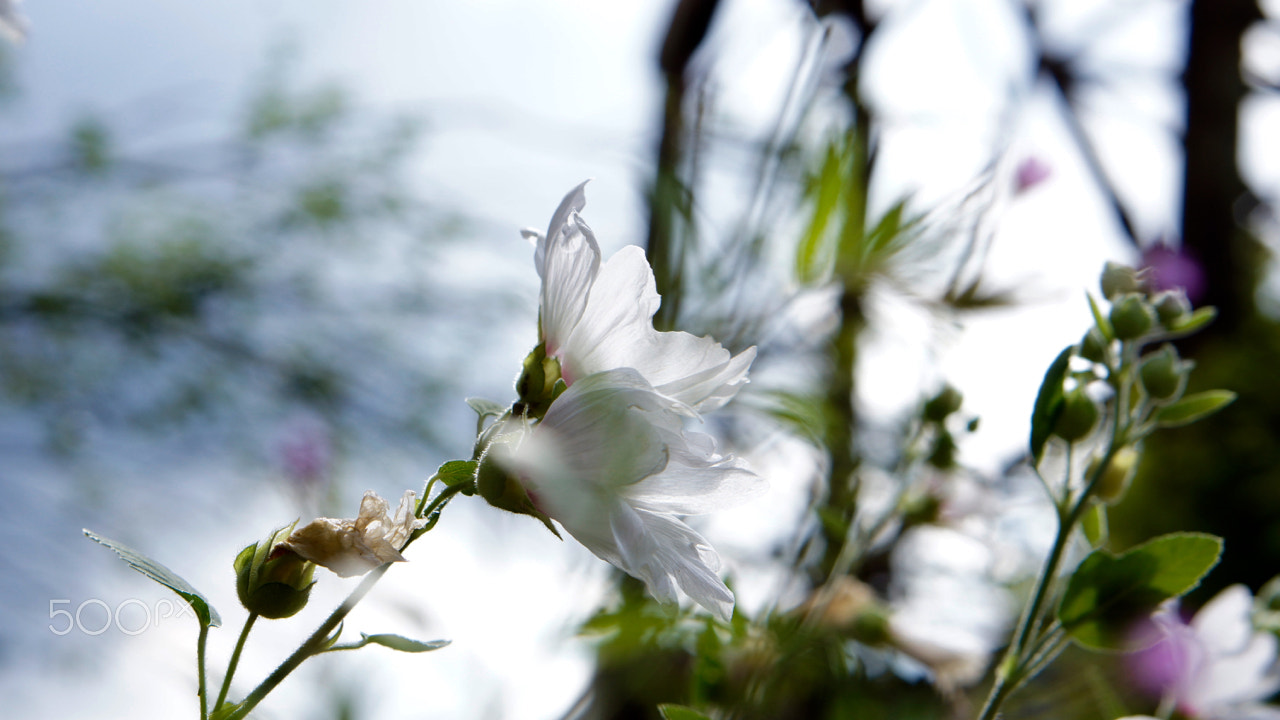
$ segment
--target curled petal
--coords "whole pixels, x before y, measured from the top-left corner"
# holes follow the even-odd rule
[[[356,519],[319,518],[294,532],[281,544],[306,559],[329,569],[341,577],[349,577],[366,573],[386,563],[406,560],[399,551],[414,529],[421,526],[422,522],[413,516],[416,493],[406,490],[394,517],[390,516],[388,502],[373,492],[368,490],[362,499],[360,513]]]

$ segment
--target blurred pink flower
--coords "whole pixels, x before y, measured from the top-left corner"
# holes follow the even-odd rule
[[[1273,634],[1254,630],[1251,617],[1253,598],[1246,586],[1234,585],[1217,594],[1188,624],[1177,613],[1175,604],[1168,604],[1153,616],[1150,624],[1141,631],[1147,640],[1155,639],[1154,643],[1130,656],[1130,667],[1134,681],[1146,691],[1171,696],[1180,712],[1189,717],[1204,720],[1256,720],[1280,718],[1280,709],[1261,703],[1280,688],[1280,675],[1276,674],[1277,640]]]
[[[277,446],[278,457],[283,473],[294,486],[305,492],[314,488],[326,479],[332,466],[333,452],[332,439],[327,427],[319,421],[305,419],[293,423]]]
[[[1021,194],[1028,191],[1049,178],[1052,173],[1050,166],[1034,156],[1029,156],[1018,165],[1015,175],[1015,194]]]
[[[1202,297],[1205,290],[1205,278],[1203,269],[1200,264],[1186,253],[1162,241],[1143,250],[1141,269],[1146,270],[1152,291],[1183,289],[1189,300],[1195,303]]]

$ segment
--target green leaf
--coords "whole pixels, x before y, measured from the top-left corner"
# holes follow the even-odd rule
[[[90,539],[112,550],[123,560],[133,568],[147,577],[171,589],[191,605],[202,625],[208,627],[220,627],[221,618],[205,597],[185,580],[160,563],[127,546],[96,534],[88,529],[83,529],[84,534]]]
[[[454,460],[443,463],[437,471],[437,476],[447,487],[474,481],[477,469],[477,462],[473,460]]]
[[[1108,343],[1115,340],[1114,330],[1108,317],[1102,313],[1100,308],[1092,294],[1086,292],[1086,296],[1089,304],[1090,310],[1095,322],[1096,326]]]
[[[1058,610],[1059,621],[1076,642],[1086,647],[1104,650],[1126,650],[1134,623],[1148,616],[1164,601],[1181,596],[1198,585],[1202,578],[1218,563],[1223,543],[1220,537],[1197,533],[1175,533],[1157,538],[1117,556],[1102,550],[1094,551],[1081,562],[1069,581]]]
[[[416,653],[438,650],[449,645],[451,641],[441,640],[426,642],[419,641],[393,634],[382,634],[368,635],[361,632],[362,638],[360,645],[375,644],[390,648],[401,652]]]
[[[711,720],[710,716],[704,714],[686,706],[671,704],[658,705],[658,710],[664,720]]]
[[[820,279],[830,266],[832,249],[827,234],[827,229],[840,204],[840,200],[845,193],[845,184],[843,180],[847,152],[841,147],[839,142],[834,142],[828,147],[820,173],[808,192],[814,197],[813,216],[797,248],[796,268],[802,282],[812,282]]]
[[[1176,427],[1189,424],[1216,412],[1235,400],[1237,396],[1234,392],[1226,390],[1212,390],[1184,397],[1175,403],[1161,408],[1153,417],[1160,427]]]
[[[476,397],[468,397],[465,401],[470,408],[474,410],[482,420],[491,416],[500,416],[507,410],[508,406],[488,399]]]
[[[1039,462],[1058,416],[1062,411],[1064,400],[1063,382],[1069,367],[1069,361],[1075,346],[1069,346],[1059,353],[1046,372],[1036,399],[1031,420],[1030,449],[1034,462]]]
[[[1168,329],[1168,334],[1174,336],[1184,336],[1197,332],[1215,319],[1217,314],[1217,309],[1211,306],[1198,309],[1172,324]]]
[[[214,711],[209,716],[210,720],[224,720],[234,716],[236,712],[240,709],[243,703],[235,703],[225,700],[221,707]]]

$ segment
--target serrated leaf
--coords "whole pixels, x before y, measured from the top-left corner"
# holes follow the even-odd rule
[[[657,706],[663,720],[711,720],[710,716],[683,705],[665,704]]]
[[[1101,310],[1092,294],[1085,292],[1095,324],[1098,329],[1108,343],[1115,340],[1114,330],[1107,315],[1101,312]]]
[[[1226,390],[1212,390],[1184,397],[1173,404],[1160,408],[1153,417],[1160,427],[1176,427],[1186,425],[1213,414],[1235,400],[1237,396],[1234,392]]]
[[[1051,364],[1044,377],[1036,399],[1031,419],[1030,450],[1034,462],[1038,464],[1058,416],[1062,410],[1064,399],[1063,382],[1069,367],[1069,362],[1074,346],[1063,349]]]
[[[438,650],[449,645],[452,641],[440,640],[427,642],[419,641],[393,634],[380,634],[370,635],[362,633],[362,645],[375,644],[403,652],[416,653]]]
[[[446,485],[451,486],[474,481],[477,467],[476,461],[470,460],[454,460],[443,463],[437,471],[437,478]]]
[[[1202,579],[1218,562],[1223,544],[1221,538],[1201,533],[1175,533],[1157,538],[1117,556],[1097,549],[1082,561],[1069,580],[1058,610],[1059,621],[1070,636],[1081,645],[1099,650],[1126,650],[1134,623],[1148,616],[1164,601],[1181,596],[1198,585]]]
[[[1211,306],[1198,309],[1180,320],[1173,323],[1168,328],[1168,333],[1177,336],[1184,336],[1197,332],[1215,319],[1217,315],[1217,309]]]
[[[172,590],[190,604],[203,626],[210,627],[219,627],[221,623],[220,616],[205,597],[185,580],[162,564],[127,546],[99,535],[87,529],[82,529],[83,533],[90,539],[112,550],[123,560],[140,573]]]

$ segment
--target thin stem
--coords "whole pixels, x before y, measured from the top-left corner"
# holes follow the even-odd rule
[[[257,687],[251,692],[227,720],[241,720],[294,670],[309,658],[322,652],[332,633],[389,569],[393,563],[387,563],[367,573],[361,582],[315,631]],[[401,552],[416,538],[434,527],[445,504],[466,486],[461,484],[447,487],[424,509],[423,516],[428,518],[427,524],[413,533],[400,548]]]
[[[392,563],[387,563],[368,573],[361,582],[333,613],[283,662],[257,687],[250,693],[228,720],[242,720],[253,709],[293,671],[308,658],[322,651],[324,645],[332,633],[351,611],[374,586],[390,567]]]
[[[243,627],[231,656],[219,694],[213,706],[214,713],[221,707],[226,698],[243,649],[252,627],[258,617],[257,612],[250,612]]]
[[[200,631],[197,644],[198,690],[200,705],[200,714],[201,720],[207,720],[208,716],[205,664],[207,637],[209,627],[207,623],[201,622]]]

